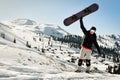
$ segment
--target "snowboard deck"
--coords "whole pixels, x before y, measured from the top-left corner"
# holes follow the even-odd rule
[[[80,19],[82,17],[84,17],[98,10],[99,7],[98,4],[95,3],[91,5],[77,13],[63,20],[65,21],[63,22],[65,26],[68,26]]]

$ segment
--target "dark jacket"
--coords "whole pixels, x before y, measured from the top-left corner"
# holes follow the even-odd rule
[[[83,22],[81,18],[80,21],[80,25],[83,32],[85,36],[84,35],[84,39],[82,45],[83,46],[89,49],[93,49],[92,48],[93,43],[97,49],[99,54],[100,54],[100,50],[99,46],[97,42],[97,37],[95,33],[92,35],[90,34],[90,30],[87,31],[83,24]]]

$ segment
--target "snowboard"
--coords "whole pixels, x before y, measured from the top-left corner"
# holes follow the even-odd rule
[[[68,26],[80,19],[80,18],[88,15],[98,10],[99,7],[98,4],[95,3],[91,5],[77,13],[63,20],[65,21],[63,22],[65,26]]]

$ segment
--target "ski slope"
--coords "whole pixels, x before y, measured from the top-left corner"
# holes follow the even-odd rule
[[[0,33],[5,33],[5,38],[0,37],[0,80],[118,80],[120,79],[120,75],[106,73],[107,64],[106,66],[105,64],[100,62],[100,60],[101,58],[96,59],[95,57],[92,57],[92,63],[91,70],[94,70],[97,66],[98,72],[90,73],[91,74],[85,73],[86,66],[84,64],[82,70],[84,71],[80,73],[73,72],[76,70],[77,66],[77,61],[74,63],[69,62],[71,59],[71,57],[79,57],[79,49],[74,48],[70,48],[68,44],[67,43],[61,44],[62,43],[58,41],[54,41],[49,35],[44,34],[44,32],[43,28],[45,29],[46,27],[46,25],[42,26],[43,24],[41,25],[42,27],[38,26],[33,20],[33,22],[28,20],[27,22],[25,18],[25,22],[24,20],[19,20],[20,22],[15,21],[9,22],[1,22],[0,27]],[[49,26],[51,31],[51,29],[56,32],[56,28],[60,29],[57,31],[61,32],[62,36],[66,35],[67,33],[65,32],[57,26]],[[31,48],[26,47],[26,42],[28,41],[31,46]],[[16,43],[13,43],[14,38],[16,39]],[[42,48],[46,49],[44,50],[46,51],[42,52]],[[47,28],[48,33],[49,32],[49,28]],[[58,35],[59,37],[59,34],[56,34],[56,36]],[[47,42],[51,41],[50,42],[50,43]]]
[[[74,72],[74,69],[75,71],[77,67],[76,65],[78,64],[69,63],[64,59],[69,58],[66,54],[62,55],[58,53],[55,53],[55,54],[46,52],[45,54],[42,53],[32,49],[28,49],[28,48],[12,44],[7,45],[3,44],[1,45],[0,46],[0,52],[3,52],[1,53],[0,54],[0,80],[52,80],[50,79],[57,80],[55,79],[64,80],[75,80],[73,79],[82,80],[109,80],[119,80],[120,76],[120,75],[110,74],[106,72],[105,71],[107,66],[101,63],[93,57],[92,58],[92,68],[95,67],[96,67],[102,72],[100,73],[89,73],[91,74],[85,73],[85,66],[83,66],[83,72],[79,73]],[[60,57],[58,59],[56,56],[56,54]]]

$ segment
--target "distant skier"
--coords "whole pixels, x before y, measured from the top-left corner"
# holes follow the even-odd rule
[[[81,68],[83,61],[84,60],[85,60],[87,68],[86,71],[88,74],[90,72],[91,60],[92,47],[93,43],[97,49],[99,54],[101,54],[99,46],[96,39],[97,39],[95,32],[96,32],[96,28],[95,27],[91,27],[90,30],[86,30],[86,28],[84,26],[83,22],[83,18],[81,18],[80,21],[80,26],[84,34],[84,38],[83,42],[81,46],[80,55],[80,57],[78,61],[78,67],[76,71],[77,72],[81,72]]]

